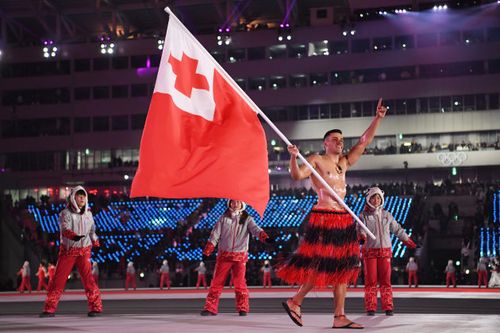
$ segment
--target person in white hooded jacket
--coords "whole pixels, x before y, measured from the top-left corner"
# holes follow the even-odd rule
[[[364,211],[359,216],[360,219],[375,236],[376,239],[367,239],[366,234],[359,224],[356,226],[359,237],[363,244],[362,253],[364,266],[365,294],[364,300],[366,313],[370,316],[374,316],[377,306],[377,301],[378,285],[380,286],[380,290],[382,309],[388,315],[393,315],[394,308],[391,281],[391,262],[392,254],[391,233],[393,234],[407,246],[414,249],[416,245],[397,222],[389,211],[383,209],[384,201],[384,193],[379,187],[372,187],[367,190],[366,195],[366,203]]]
[[[18,271],[17,275],[21,276],[21,283],[18,289],[19,292],[23,293],[25,289],[30,293],[32,292],[31,279],[31,273],[30,268],[29,261],[24,261],[23,265],[19,271]]]
[[[60,214],[59,222],[60,226],[60,245],[59,254],[54,277],[50,283],[43,311],[39,317],[53,317],[70,273],[75,265],[79,272],[88,302],[88,317],[97,317],[102,311],[102,302],[99,289],[92,275],[92,269],[90,261],[91,253],[91,248],[99,246],[98,238],[95,232],[95,225],[93,217],[88,205],[88,198],[87,193],[82,186],[77,186],[71,189],[67,206]]]
[[[477,267],[478,282],[478,286],[480,289],[483,284],[486,288],[488,288],[488,273],[487,268],[488,262],[487,258],[483,257],[482,256],[479,260]]]
[[[126,271],[125,290],[128,290],[130,284],[136,291],[137,284],[136,281],[136,273],[134,265],[135,264],[131,261],[129,261],[127,267]]]
[[[161,291],[166,283],[167,289],[170,289],[171,284],[170,277],[170,271],[168,262],[165,258],[165,260],[163,260],[162,265],[160,268],[159,273],[160,271],[160,289]]]
[[[449,259],[444,271],[446,275],[446,286],[448,289],[450,285],[454,285],[453,286],[455,289],[457,285],[456,282],[456,270],[453,263],[453,260]]]
[[[245,211],[246,205],[244,202],[237,200],[228,200],[228,208],[215,224],[208,241],[203,251],[203,255],[207,256],[211,255],[217,245],[218,251],[215,270],[206,300],[204,308],[201,312],[201,316],[212,316],[217,315],[220,295],[230,271],[232,271],[234,280],[236,299],[236,307],[240,316],[246,316],[249,311],[249,294],[245,278],[246,268],[246,263],[248,259],[248,247],[250,234],[259,238],[260,241],[272,242],[268,235],[257,225],[252,217]]]

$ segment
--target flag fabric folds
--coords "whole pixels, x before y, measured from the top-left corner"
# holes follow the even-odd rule
[[[191,198],[210,197],[235,199],[244,201],[252,206],[262,217],[269,198],[269,182],[266,138],[257,114],[241,91],[235,88],[236,83],[228,76],[205,49],[189,32],[175,16],[171,13],[156,83],[141,140],[139,166],[132,183],[131,197],[152,196],[166,198]]]

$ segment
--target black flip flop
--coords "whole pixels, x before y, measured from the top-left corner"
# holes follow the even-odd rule
[[[346,325],[342,326],[332,326],[333,329],[364,329],[364,327],[353,327],[352,325],[357,323],[351,321],[351,322]]]
[[[283,304],[282,305],[286,311],[292,321],[297,325],[301,327],[304,325],[294,317],[294,315],[298,317],[299,318],[301,319],[301,315],[297,314],[295,311],[291,310],[286,301],[281,303]],[[292,313],[294,314],[293,316]]]

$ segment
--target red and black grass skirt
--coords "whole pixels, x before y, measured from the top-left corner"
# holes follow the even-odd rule
[[[353,282],[357,280],[360,264],[359,255],[360,249],[354,221],[347,211],[339,211],[320,209],[312,209],[303,241],[295,252],[282,264],[277,267],[277,277],[290,284],[302,284],[310,282],[319,287]]]

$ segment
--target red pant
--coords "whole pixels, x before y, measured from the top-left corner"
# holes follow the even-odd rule
[[[391,283],[391,257],[364,257],[364,264],[365,294],[364,300],[366,311],[376,311],[377,307],[377,301],[378,285],[380,290],[382,308],[384,311],[393,310],[393,297]]]
[[[447,272],[446,275],[446,285],[447,289],[452,283],[453,287],[456,287],[456,279],[455,272]]]
[[[478,271],[478,287],[482,287],[481,286],[483,283],[486,288],[488,287],[487,275],[488,277],[487,271],[479,270]]]
[[[204,284],[203,285],[206,290],[207,287],[206,278],[205,274],[198,274],[196,285],[196,288],[199,288],[200,284]]]
[[[163,287],[166,283],[167,288],[170,289],[170,277],[169,273],[161,273],[160,278],[160,289],[163,289]]]
[[[64,289],[70,273],[76,264],[87,298],[89,311],[102,312],[102,303],[99,289],[92,276],[90,260],[90,246],[86,252],[82,255],[74,256],[59,254],[58,261],[56,267],[55,276],[49,285],[47,297],[43,311],[53,313],[57,310],[58,303]]]
[[[218,313],[219,298],[230,270],[232,270],[233,279],[235,288],[236,304],[236,308],[238,312],[240,311],[249,312],[249,295],[245,278],[246,268],[246,261],[231,261],[217,257],[216,266],[214,274],[207,297],[204,309],[214,313]]]
[[[263,287],[270,286],[268,287],[272,287],[271,277],[271,273],[269,272],[264,272],[263,275]]]
[[[23,293],[25,289],[29,291],[30,294],[32,291],[31,283],[30,281],[30,277],[26,276],[27,277],[22,277],[22,280],[20,285],[18,289],[21,293]]]
[[[39,276],[38,280],[37,291],[39,291],[43,289],[43,287],[46,291],[48,288],[48,286],[46,282],[45,281],[45,277],[41,278]]]
[[[130,283],[131,285],[131,287],[133,287],[135,291],[136,287],[136,278],[135,274],[131,274],[127,273],[126,276],[125,286],[125,290],[128,290],[129,286]]]
[[[417,271],[408,271],[408,284],[410,288],[412,284],[415,284],[415,288],[416,287],[418,286],[418,282]]]

